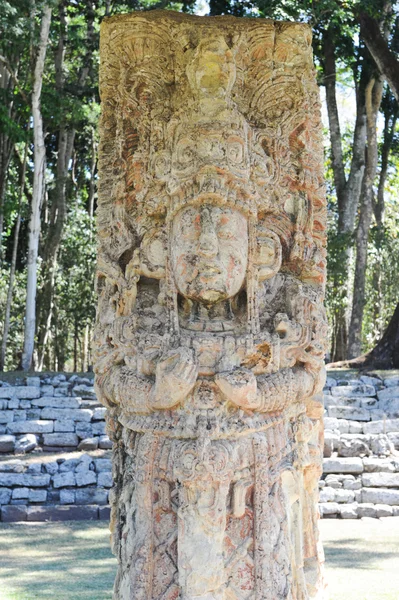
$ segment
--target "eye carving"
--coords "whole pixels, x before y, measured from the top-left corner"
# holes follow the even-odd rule
[[[239,165],[243,163],[244,157],[244,148],[243,143],[238,140],[228,142],[227,152],[228,160],[234,164]]]

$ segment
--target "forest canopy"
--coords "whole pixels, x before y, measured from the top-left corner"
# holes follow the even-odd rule
[[[91,336],[95,315],[94,277],[96,250],[95,218],[97,174],[98,122],[101,104],[98,91],[99,27],[104,16],[160,8],[191,13],[303,21],[312,25],[314,55],[323,108],[328,216],[328,277],[326,301],[330,326],[329,361],[346,361],[367,353],[360,363],[399,368],[399,201],[397,192],[399,181],[399,66],[397,55],[399,44],[399,10],[396,2],[373,0],[357,2],[353,0],[264,0],[254,1],[222,0],[173,2],[101,0],[0,0],[0,325],[1,335],[0,369],[89,370],[91,363]]]

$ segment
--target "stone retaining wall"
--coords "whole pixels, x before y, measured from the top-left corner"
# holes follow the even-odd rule
[[[325,390],[324,401],[326,410],[324,419],[325,429],[325,438],[323,476],[320,482],[320,511],[322,517],[336,517],[347,518],[399,516],[399,376],[395,373],[385,372],[375,376],[361,376],[357,378],[336,371],[333,378],[329,373]]]
[[[22,378],[14,383],[4,380],[0,381],[0,453],[25,453],[40,447],[45,452],[61,451],[107,449],[111,448],[111,444],[105,433],[105,409],[96,399],[93,386],[93,375],[85,376],[57,374]]]
[[[104,409],[95,398],[92,374],[83,376],[58,374],[52,375],[45,374],[11,382],[6,379],[0,382],[0,469],[0,500],[2,521],[30,521],[109,518],[108,493],[112,483],[110,452],[111,444],[105,433]],[[326,408],[325,421],[324,473],[320,483],[320,511],[323,518],[346,518],[399,516],[399,374],[385,372],[375,376],[355,377],[349,373],[334,372],[328,377],[324,398]]]
[[[2,522],[21,521],[71,520],[109,518],[108,495],[112,482],[111,461],[106,451],[99,456],[86,453],[76,453],[70,458],[42,455],[32,455],[26,459],[8,459],[0,461],[0,492],[1,518]]]

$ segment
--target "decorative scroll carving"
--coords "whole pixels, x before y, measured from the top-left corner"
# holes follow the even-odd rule
[[[120,561],[113,598],[126,600],[303,600],[323,597],[322,558],[317,529],[317,481],[321,472],[323,359],[327,323],[323,307],[325,271],[325,208],[319,98],[312,65],[311,36],[308,26],[254,19],[200,18],[160,10],[106,19],[102,26],[101,57],[102,110],[98,223],[98,316],[95,337],[96,384],[99,397],[108,408],[108,431],[114,442],[114,487],[111,494],[113,549]]]

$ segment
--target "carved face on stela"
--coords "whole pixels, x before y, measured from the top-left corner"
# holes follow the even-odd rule
[[[236,295],[244,284],[247,269],[248,255],[248,226],[246,217],[240,212],[229,207],[222,207],[205,204],[200,206],[189,206],[181,210],[173,220],[171,236],[171,264],[175,280],[179,293],[185,297],[206,304],[210,304],[229,299]]]

